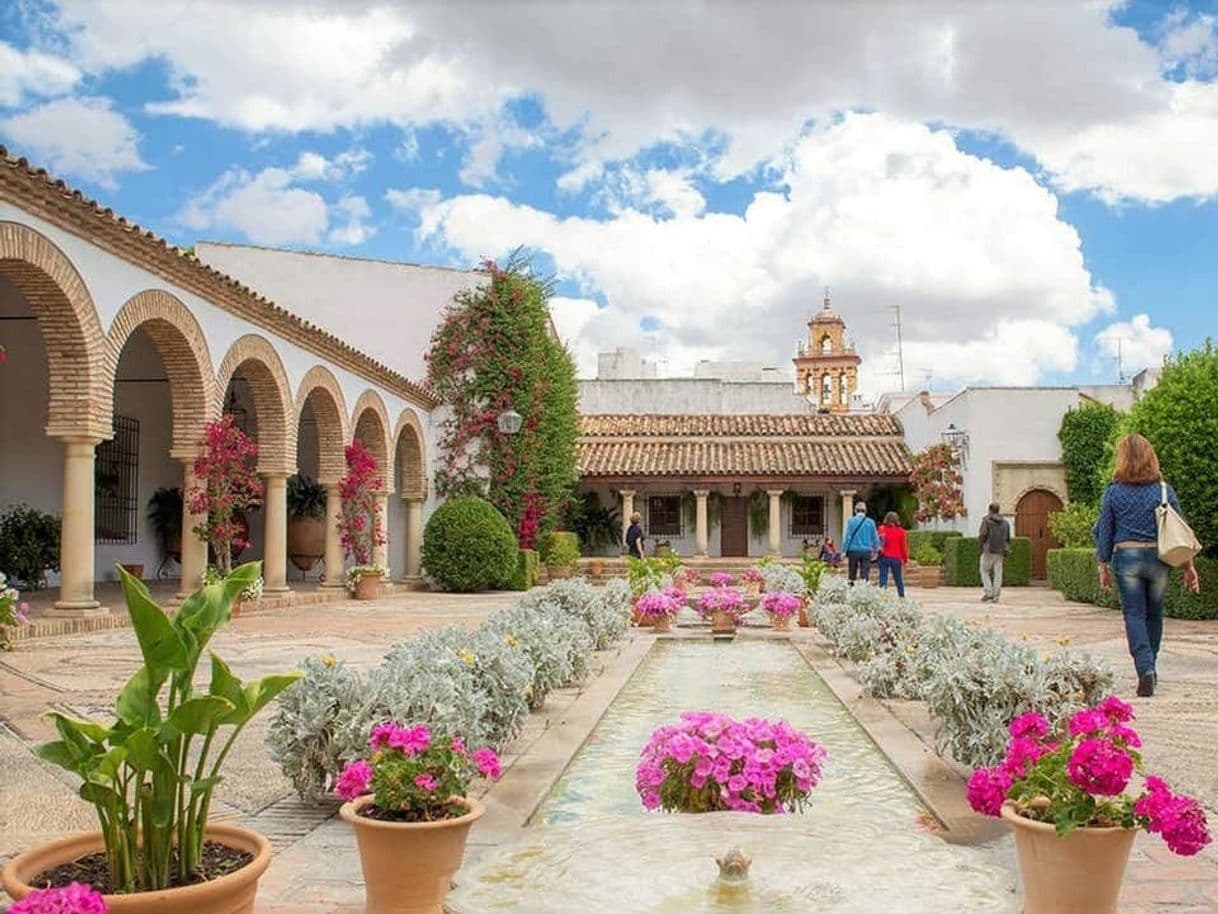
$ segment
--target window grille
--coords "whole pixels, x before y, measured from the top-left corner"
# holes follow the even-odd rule
[[[133,544],[137,542],[139,509],[138,486],[139,442],[139,421],[130,417],[116,416],[114,420],[114,437],[97,445],[95,460],[95,540],[100,543]]]
[[[665,495],[648,497],[648,532],[650,536],[657,537],[682,536],[681,515],[681,496],[677,495]]]
[[[797,537],[816,536],[823,535],[825,530],[824,517],[824,498],[820,496],[797,495],[793,498],[790,526],[790,536]]]

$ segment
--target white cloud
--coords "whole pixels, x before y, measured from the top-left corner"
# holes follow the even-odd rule
[[[405,189],[391,189],[385,191],[385,199],[394,209],[406,213],[416,215],[423,209],[433,207],[441,201],[441,193],[436,189],[413,188]]]
[[[0,40],[0,106],[15,107],[23,103],[28,96],[54,96],[70,91],[80,79],[80,71],[68,61],[56,56],[35,50],[20,50]]]
[[[1077,232],[1058,217],[1056,199],[1021,168],[1006,169],[959,151],[950,134],[881,115],[852,115],[808,135],[793,149],[780,174],[786,192],[758,192],[742,216],[684,209],[665,219],[627,207],[605,220],[556,215],[481,193],[444,200],[418,197],[420,239],[445,243],[466,258],[500,254],[522,244],[549,253],[560,275],[604,295],[609,305],[593,313],[586,305],[562,305],[572,313],[556,319],[578,328],[577,352],[584,367],[589,350],[645,341],[639,322],[646,316],[660,319],[670,370],[688,373],[698,358],[745,358],[785,366],[827,282],[872,373],[880,371],[892,340],[888,305],[902,305],[907,358],[933,359],[939,377],[1029,384],[1045,371],[1071,370],[1076,358],[1072,328],[1112,309],[1111,294],[1094,283],[1084,264]]]
[[[86,98],[61,98],[0,121],[0,132],[18,147],[18,152],[37,160],[53,172],[93,181],[106,188],[116,187],[118,174],[146,170],[150,167],[141,159],[138,148],[138,132],[107,98],[90,97]]]
[[[1120,359],[1124,373],[1128,376],[1145,368],[1156,368],[1162,365],[1164,358],[1173,351],[1174,342],[1171,332],[1164,328],[1152,326],[1149,314],[1136,314],[1128,321],[1114,322],[1095,335],[1095,343],[1098,351],[1107,359]]]
[[[1191,13],[1187,10],[1179,9],[1170,13],[1163,23],[1165,33],[1159,43],[1159,50],[1165,69],[1179,71],[1190,77],[1201,77],[1212,76],[1218,68],[1218,18],[1212,15]]]
[[[332,210],[334,216],[345,221],[331,229],[327,236],[328,244],[344,246],[353,246],[361,244],[370,239],[376,232],[375,227],[369,223],[372,213],[367,201],[361,196],[348,195],[341,198]]]

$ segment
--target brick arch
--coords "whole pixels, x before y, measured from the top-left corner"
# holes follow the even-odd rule
[[[160,355],[169,381],[173,420],[172,450],[183,457],[193,453],[203,435],[206,423],[216,416],[215,376],[205,336],[193,313],[175,296],[163,290],[151,289],[139,292],[125,303],[112,323],[106,339],[105,386],[112,401],[117,369],[122,352],[132,333],[139,329],[146,331]]]
[[[39,324],[48,361],[49,391],[47,434],[56,437],[110,438],[112,434],[112,389],[104,384],[104,336],[98,314],[85,283],[67,256],[46,237],[25,225],[0,220],[0,275],[12,282],[28,302]]]
[[[366,389],[357,400],[352,413],[352,421],[353,437],[361,441],[377,461],[388,491],[393,491],[394,473],[393,459],[394,452],[389,439],[390,426],[387,409],[383,400],[374,390]]]
[[[427,475],[425,438],[420,420],[413,410],[405,409],[399,418],[395,431],[394,439],[396,443],[395,453],[396,489],[404,499],[421,499],[427,496]]]
[[[295,403],[295,423],[297,439],[301,419],[306,406],[311,407],[317,422],[319,453],[318,481],[328,485],[336,483],[345,473],[345,447],[349,438],[345,402],[341,389],[334,375],[324,366],[316,365],[306,373],[298,388]]]
[[[227,352],[218,372],[216,382],[216,411],[221,414],[230,382],[239,372],[249,385],[257,415],[257,439],[259,447],[259,471],[270,474],[293,474],[296,470],[296,443],[297,427],[293,397],[285,369],[276,351],[267,339],[257,334],[247,334],[235,341]]]

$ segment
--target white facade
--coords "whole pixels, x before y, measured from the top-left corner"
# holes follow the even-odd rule
[[[663,379],[607,380],[579,380],[579,408],[582,414],[612,414],[663,415],[667,414],[792,415],[806,414],[813,411],[807,400],[795,393],[792,381],[737,381],[691,378],[667,378]]]

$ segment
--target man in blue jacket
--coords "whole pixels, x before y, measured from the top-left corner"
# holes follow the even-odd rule
[[[870,567],[880,547],[880,539],[875,522],[866,515],[866,503],[861,501],[855,505],[853,516],[846,525],[843,541],[843,550],[847,556],[848,570],[848,579],[852,584],[857,578],[867,582],[869,577]]]

